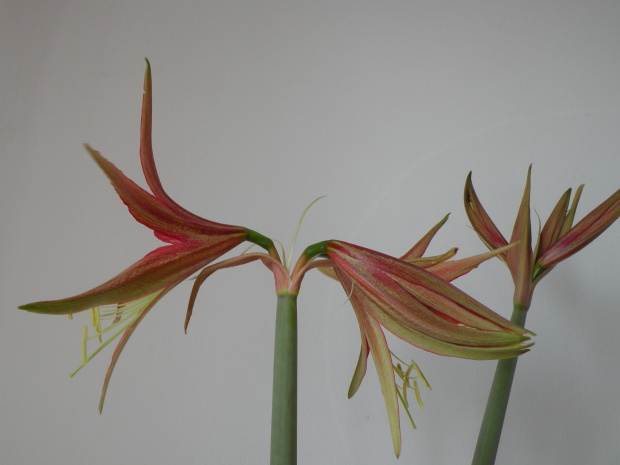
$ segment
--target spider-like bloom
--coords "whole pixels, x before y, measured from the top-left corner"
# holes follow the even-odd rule
[[[31,312],[51,314],[72,314],[91,309],[96,333],[93,337],[97,337],[101,340],[104,333],[116,329],[115,333],[88,358],[85,352],[82,366],[118,335],[123,334],[114,352],[104,383],[99,407],[101,411],[111,375],[122,350],[136,327],[158,300],[175,286],[216,259],[246,240],[254,232],[246,228],[216,223],[202,218],[184,209],[171,199],[163,189],[154,162],[151,142],[152,98],[150,68],[147,61],[144,84],[141,130],[140,153],[142,168],[151,193],[138,186],[96,151],[86,146],[89,153],[108,177],[120,197],[136,220],[153,230],[156,237],[169,244],[156,249],[113,278],[89,291],[66,299],[31,303],[18,307]],[[111,326],[101,329],[101,320],[112,320]]]

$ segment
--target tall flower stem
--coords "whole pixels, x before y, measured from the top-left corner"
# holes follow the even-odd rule
[[[287,293],[278,295],[277,306],[274,357],[273,384],[270,465],[295,465],[297,456],[297,318],[296,295]]]
[[[498,361],[494,377],[490,391],[472,462],[472,465],[493,465],[495,462],[509,399],[512,384],[517,365],[518,357]],[[524,327],[528,308],[515,303],[510,321]]]

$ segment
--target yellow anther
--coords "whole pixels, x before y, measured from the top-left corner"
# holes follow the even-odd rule
[[[88,330],[86,324],[83,328],[82,348],[82,352],[83,364],[85,364],[87,360],[87,334]]]
[[[99,343],[102,343],[101,327],[99,307],[94,307],[92,310],[92,318],[93,320],[92,324],[98,336]]]
[[[416,379],[413,382],[413,387],[416,399],[419,406],[422,411],[424,408],[424,406],[422,402],[418,384]]]

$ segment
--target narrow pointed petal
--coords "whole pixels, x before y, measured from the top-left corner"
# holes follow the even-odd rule
[[[544,268],[550,267],[567,258],[582,249],[595,239],[620,217],[620,189],[619,189],[585,217],[548,250],[542,255],[538,261],[538,265]]]
[[[184,328],[185,334],[187,332],[188,325],[192,315],[195,302],[199,290],[204,281],[214,273],[219,270],[249,263],[260,259],[265,255],[256,253],[257,254],[249,254],[243,255],[219,262],[202,270],[196,278],[191,292],[185,319]]]
[[[479,266],[483,262],[491,258],[504,253],[510,248],[514,246],[514,243],[507,246],[489,252],[457,260],[441,261],[427,268],[426,269],[435,275],[449,282],[468,273]]]
[[[124,332],[116,347],[106,374],[103,385],[98,410],[101,415],[110,380],[117,362],[126,344],[138,325],[150,310],[167,291],[161,291],[151,302],[145,309],[141,311],[137,318],[133,322]]]
[[[364,316],[359,305],[353,305],[353,309],[357,319],[360,331],[361,342],[361,346],[357,364],[352,378],[348,392],[348,398],[352,398],[357,391],[365,375],[367,368],[367,360],[370,350],[364,326]],[[353,291],[353,282],[345,275],[341,273],[338,275],[335,270],[334,273],[335,279],[340,280],[347,295],[351,295]]]
[[[209,227],[217,227],[222,226],[217,223],[212,222],[190,212],[182,207],[173,200],[164,190],[159,177],[154,160],[152,144],[152,84],[150,62],[146,60],[141,126],[140,145],[140,153],[142,168],[147,182],[155,197],[162,201],[168,208],[184,218]]]
[[[392,334],[410,344],[424,350],[438,355],[478,360],[492,360],[516,357],[528,351],[532,343],[526,342],[519,342],[495,347],[481,346],[465,346],[441,340],[428,335],[421,331],[403,325],[390,317],[383,304],[373,300],[372,296],[367,295],[362,291],[354,292],[351,300],[353,305],[358,305]]]
[[[398,398],[396,384],[394,378],[391,355],[383,332],[379,324],[367,315],[361,314],[363,324],[370,349],[379,379],[386,407],[391,432],[394,451],[397,458],[400,454],[401,448],[400,420]]]
[[[438,231],[446,222],[448,220],[449,214],[448,214],[428,232],[404,255],[400,258],[406,261],[421,258],[425,252],[428,246]]]
[[[560,235],[561,238],[564,235],[572,228],[575,215],[578,203],[579,203],[580,197],[584,187],[584,184],[581,184],[577,189],[573,198],[570,209],[568,210]]]
[[[571,193],[571,189],[568,189],[562,196],[554,208],[542,229],[540,236],[534,256],[542,256],[559,238],[563,230],[566,214]]]
[[[438,264],[446,261],[455,256],[458,250],[457,248],[452,248],[443,254],[435,256],[431,256],[416,258],[412,258],[406,259],[401,257],[401,261],[402,260],[415,265],[421,268],[430,268]]]
[[[499,231],[482,206],[476,193],[471,179],[472,173],[470,172],[467,178],[464,193],[464,198],[465,210],[472,226],[481,239],[489,249],[493,250],[508,245],[507,241]],[[498,257],[505,261],[505,254]]]
[[[38,313],[61,314],[71,314],[95,307],[131,301],[166,287],[174,285],[190,276],[243,241],[243,237],[232,235],[208,240],[196,241],[170,245],[156,249],[115,277],[103,284],[89,291],[67,299],[36,302],[18,307],[24,310]]]
[[[118,168],[99,153],[86,145],[86,148],[92,157],[108,177],[119,196],[136,220],[153,230],[158,238],[167,242],[172,242],[192,239],[203,235],[242,232],[247,230],[241,227],[224,225],[213,222],[204,222],[198,223],[189,221],[167,206],[160,200],[137,185],[123,174]]]
[[[513,278],[515,289],[513,301],[529,309],[533,288],[532,282],[533,266],[533,255],[531,243],[530,196],[531,165],[529,166],[526,183],[521,204],[516,219],[511,238],[511,243],[518,243],[515,247],[506,252],[506,261]]]
[[[365,375],[367,368],[367,360],[370,350],[370,349],[366,335],[361,326],[360,326],[361,336],[361,346],[358,360],[350,385],[348,392],[348,398],[353,397],[357,391]],[[357,312],[355,312],[358,319],[358,323],[362,324],[359,321],[360,317]]]

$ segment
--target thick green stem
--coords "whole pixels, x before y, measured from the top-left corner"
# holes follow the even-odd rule
[[[295,465],[297,453],[297,318],[296,295],[286,293],[278,296],[277,307],[274,356],[272,411],[271,438],[271,465]]]
[[[487,403],[473,458],[472,465],[494,465],[497,453],[504,420],[507,408],[512,384],[517,364],[518,356],[514,358],[499,360],[497,366]],[[527,308],[519,305],[514,305],[511,321],[523,327],[526,319]]]

